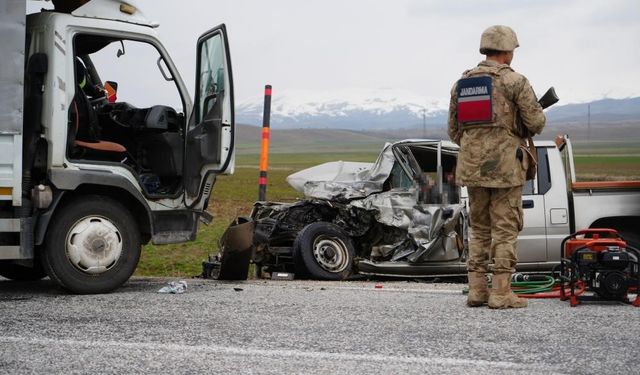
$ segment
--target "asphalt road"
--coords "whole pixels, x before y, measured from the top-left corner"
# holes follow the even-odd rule
[[[409,282],[382,282],[382,288],[375,288],[375,282],[253,281],[241,283],[227,283],[190,279],[187,293],[174,295],[156,293],[169,280],[135,278],[113,294],[82,296],[65,294],[49,281],[21,284],[0,280],[0,373],[128,374],[137,373],[290,374],[514,374],[549,373],[638,374],[640,370],[637,354],[640,343],[640,309],[620,304],[570,306],[557,300],[532,300],[529,309],[496,311],[485,308],[465,308],[460,284],[432,284]]]

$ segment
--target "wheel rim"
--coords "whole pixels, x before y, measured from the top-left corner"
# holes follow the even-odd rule
[[[81,219],[74,224],[69,231],[66,238],[66,255],[71,264],[77,269],[88,274],[101,274],[113,268],[122,254],[123,246],[122,237],[117,227],[110,221],[104,217],[94,216],[90,216]]]
[[[314,240],[313,247],[313,255],[318,265],[325,270],[334,273],[339,273],[345,270],[349,264],[349,253],[344,242],[338,238],[321,235]]]

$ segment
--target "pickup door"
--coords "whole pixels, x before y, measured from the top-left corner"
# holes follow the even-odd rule
[[[185,203],[190,207],[201,198],[204,191],[210,190],[203,188],[209,176],[225,173],[231,173],[233,169],[234,125],[232,71],[226,29],[223,24],[203,34],[198,40],[197,47],[196,91],[193,112],[191,116],[186,141],[184,184],[185,188]]]
[[[518,238],[518,259],[519,263],[524,263],[547,262],[547,256],[546,226],[547,216],[545,195],[549,190],[551,185],[548,168],[547,149],[540,147],[537,150],[537,157],[539,162],[537,175],[535,181],[527,181],[524,186],[522,199],[522,203],[524,214],[524,227]]]

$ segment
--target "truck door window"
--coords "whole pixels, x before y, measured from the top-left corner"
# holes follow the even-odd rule
[[[225,88],[225,56],[222,36],[219,34],[210,38],[202,44],[202,50],[199,63],[200,65],[200,84],[198,88],[196,108],[196,124],[200,123],[218,100],[222,100],[222,94]]]

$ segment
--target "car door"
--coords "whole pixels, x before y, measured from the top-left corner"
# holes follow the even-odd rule
[[[548,174],[546,169],[538,168],[538,173],[535,180],[526,181],[523,189],[522,200],[522,204],[524,215],[524,222],[523,229],[520,233],[518,239],[518,261],[521,263],[536,262],[545,262],[547,258],[546,227],[546,215],[544,195],[547,189],[547,184]],[[542,158],[547,158],[543,148],[538,148],[538,161]]]
[[[196,85],[194,107],[185,139],[185,155],[184,176],[185,202],[187,206],[194,206],[204,194],[208,194],[215,175],[222,174],[229,174],[233,172],[234,164],[234,117],[232,72],[226,28],[221,25],[206,32],[198,39],[196,58]]]

